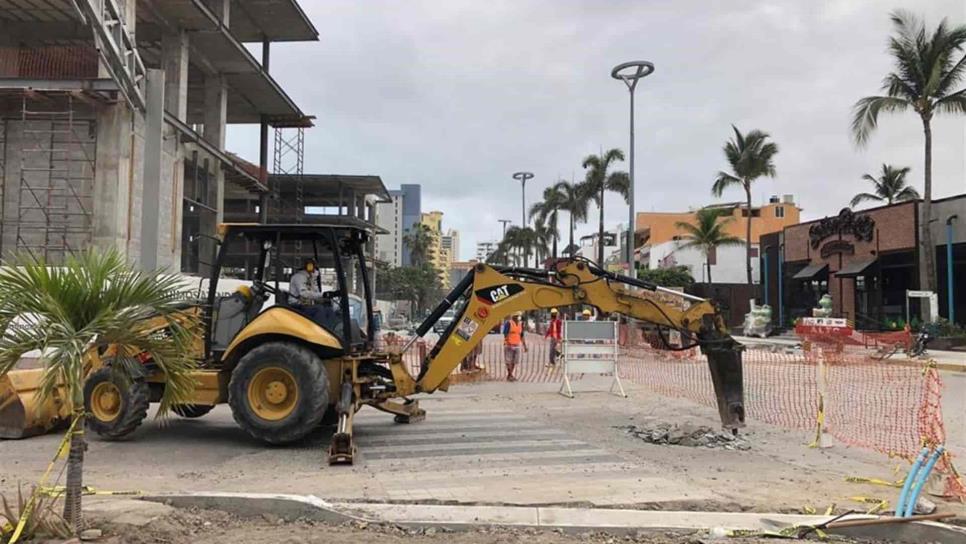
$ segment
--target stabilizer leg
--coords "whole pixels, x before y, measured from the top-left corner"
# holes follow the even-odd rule
[[[337,406],[338,418],[338,425],[330,446],[328,460],[330,465],[341,464],[352,464],[356,452],[356,448],[353,439],[353,416],[356,411],[352,401],[353,392],[352,383],[348,380],[343,382],[341,395]]]

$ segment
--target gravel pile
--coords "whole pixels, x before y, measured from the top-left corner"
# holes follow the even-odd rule
[[[709,427],[686,424],[681,425],[662,423],[651,427],[640,427],[636,425],[621,426],[617,428],[646,442],[658,445],[672,445],[688,447],[703,447],[715,449],[736,450],[751,450],[751,444],[741,436],[734,436],[731,432],[713,429]]]

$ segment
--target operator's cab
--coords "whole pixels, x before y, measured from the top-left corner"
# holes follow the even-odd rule
[[[207,289],[208,304],[206,350],[212,360],[217,362],[244,330],[266,312],[290,312],[319,326],[335,339],[333,349],[344,354],[371,349],[373,333],[376,327],[365,253],[370,236],[365,227],[347,222],[343,224],[317,225],[313,224],[295,225],[225,224],[221,228],[221,241]],[[315,260],[319,273],[314,276],[313,290],[326,294],[324,311],[316,311],[301,304],[293,304],[290,295],[289,279],[301,268],[305,258]]]

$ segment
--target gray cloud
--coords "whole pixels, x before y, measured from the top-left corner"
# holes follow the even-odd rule
[[[857,98],[878,93],[879,83],[891,65],[885,50],[891,8],[904,7],[925,15],[931,25],[947,15],[953,23],[966,23],[966,7],[961,0],[901,1],[649,1],[325,1],[301,2],[321,33],[320,43],[278,44],[273,47],[272,73],[304,110],[318,117],[317,126],[307,133],[306,169],[315,172],[380,174],[390,188],[408,182],[423,184],[423,208],[444,210],[444,226],[462,231],[462,259],[472,254],[476,240],[499,237],[498,217],[520,220],[519,186],[509,176],[521,168],[537,173],[528,190],[528,205],[559,177],[580,176],[580,159],[602,147],[627,147],[627,92],[608,73],[617,62],[640,58],[654,62],[658,70],[638,87],[637,209],[672,211],[711,203],[710,187],[713,174],[726,166],[720,149],[734,123],[744,130],[759,128],[770,132],[781,147],[777,179],[757,182],[755,201],[780,193],[794,193],[809,219],[837,212],[857,192],[866,189],[859,178],[883,162],[913,166],[913,179],[922,186],[922,133],[914,114],[886,117],[867,148],[855,149],[848,130],[850,108]],[[934,157],[935,194],[942,197],[966,191],[966,117],[948,117],[936,121]],[[257,159],[257,128],[232,127],[228,146]],[[605,204],[607,225],[626,222],[627,207],[613,197]],[[740,199],[738,191],[723,198]]]

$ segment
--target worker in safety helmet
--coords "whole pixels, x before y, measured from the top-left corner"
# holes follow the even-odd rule
[[[522,321],[522,312],[517,312],[513,314],[512,319],[505,324],[503,332],[504,336],[504,349],[505,361],[507,372],[507,381],[512,382],[517,381],[513,374],[515,368],[521,358],[521,351],[528,351],[525,339],[524,327]]]
[[[582,312],[582,318],[580,318],[584,321],[592,321],[593,319],[593,314],[590,309],[585,308]]]
[[[550,348],[549,353],[549,359],[546,365],[548,368],[555,365],[559,352],[559,343],[562,337],[562,321],[558,316],[558,312],[557,308],[551,308],[550,313],[550,321],[547,330],[545,334],[545,338],[549,339]]]
[[[333,311],[331,307],[331,298],[322,293],[320,276],[314,259],[309,258],[304,260],[302,268],[291,275],[289,282],[289,306],[324,327],[331,325]]]

